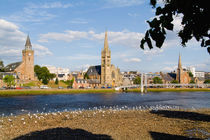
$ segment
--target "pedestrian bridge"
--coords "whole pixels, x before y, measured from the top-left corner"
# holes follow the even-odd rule
[[[146,88],[190,88],[188,87],[195,88],[210,88],[210,84],[146,84],[144,85],[143,83],[143,87]],[[115,88],[115,90],[125,90],[131,88],[140,88],[141,86],[139,83],[138,85],[134,85],[120,86]]]

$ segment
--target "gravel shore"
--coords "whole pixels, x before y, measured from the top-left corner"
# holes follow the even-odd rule
[[[41,140],[48,139],[91,139],[110,139],[123,140],[138,139],[147,140],[154,139],[152,140],[165,139],[185,139],[187,138],[204,139],[210,138],[210,109],[188,110],[114,110],[110,109],[106,110],[76,111],[68,112],[44,113],[38,114],[30,114],[15,116],[4,117],[0,117],[0,139],[4,140],[13,139],[19,140],[32,139],[37,139]]]

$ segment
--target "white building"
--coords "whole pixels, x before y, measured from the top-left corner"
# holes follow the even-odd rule
[[[205,72],[201,71],[195,71],[195,67],[191,67],[193,66],[187,68],[187,70],[191,72],[193,75],[193,77],[200,77],[205,78]]]
[[[205,72],[201,71],[195,71],[195,77],[200,77],[205,78]]]
[[[191,72],[193,75],[194,78],[195,76],[195,67],[191,67],[193,66],[187,68],[187,70]]]
[[[67,68],[63,68],[59,67],[57,68],[54,66],[46,66],[50,72],[51,73],[53,73],[57,75],[55,76],[59,79],[57,80],[64,80],[64,81],[68,80],[68,75],[70,72],[71,71]]]

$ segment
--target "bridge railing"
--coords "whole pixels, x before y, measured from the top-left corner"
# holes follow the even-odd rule
[[[206,88],[210,88],[210,84],[149,84],[145,85],[142,86],[146,87],[152,87],[150,88],[155,87],[191,87]],[[134,85],[122,86],[116,88],[136,88],[141,87],[140,83],[139,85]]]

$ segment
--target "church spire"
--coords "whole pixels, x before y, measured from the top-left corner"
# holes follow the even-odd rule
[[[25,45],[25,47],[26,50],[31,50],[32,48],[31,42],[28,34]]]
[[[105,35],[104,46],[104,50],[107,50],[108,51],[109,46],[108,45],[108,41],[107,32],[106,30]]]
[[[179,55],[178,68],[181,69],[182,68],[181,61],[181,55],[179,53]]]

